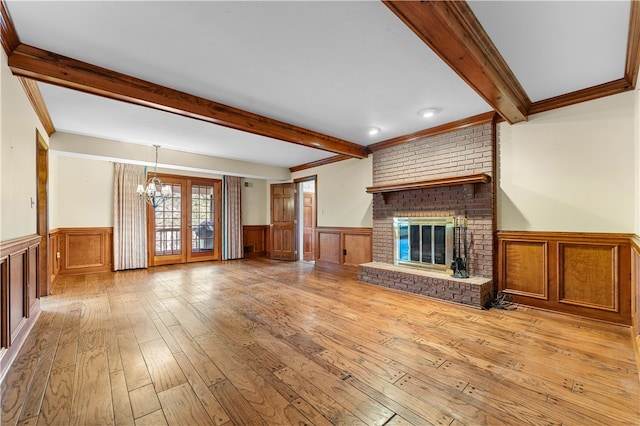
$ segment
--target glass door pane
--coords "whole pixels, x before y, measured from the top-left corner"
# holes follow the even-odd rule
[[[188,236],[185,242],[188,246],[186,250],[187,262],[214,260],[220,259],[222,235],[221,228],[221,215],[222,182],[218,180],[206,179],[190,179],[187,185],[188,197],[186,217],[188,221]]]
[[[422,225],[422,256],[421,261],[424,263],[432,263],[432,225]]]
[[[214,252],[214,228],[215,224],[214,219],[214,189],[213,185],[192,185],[191,190],[191,253]]]
[[[178,255],[182,252],[182,189],[180,184],[171,183],[172,195],[165,202],[153,210],[155,229],[155,245],[154,252],[155,256]]]
[[[420,225],[410,225],[410,235],[409,239],[410,243],[410,261],[420,261]]]

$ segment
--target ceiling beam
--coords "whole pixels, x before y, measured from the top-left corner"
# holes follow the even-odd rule
[[[19,39],[15,28],[9,14],[5,4],[5,0],[0,0],[0,40],[3,48],[7,56],[19,45]]]
[[[14,75],[81,91],[87,93],[126,102],[212,123],[226,127],[309,147],[357,158],[366,158],[368,154],[367,147],[256,114],[149,82],[24,44],[19,44],[9,56],[8,64]]]
[[[394,13],[500,115],[511,124],[526,120],[531,101],[465,1],[396,1],[391,0],[383,2]]]
[[[292,173],[313,168],[338,162],[350,159],[350,157],[343,155],[337,155],[326,158],[318,160],[303,164],[295,166],[289,168],[290,172]]]
[[[636,1],[631,1],[630,17],[626,59],[625,68],[625,79],[631,86],[632,91],[636,88],[640,63],[640,2]]]

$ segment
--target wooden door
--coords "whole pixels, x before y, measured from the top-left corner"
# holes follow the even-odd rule
[[[284,184],[271,184],[271,258],[279,260],[296,260],[295,229],[295,184],[290,183]]]
[[[189,196],[187,202],[187,225],[188,229],[187,236],[187,262],[210,260],[220,260],[222,234],[221,230],[222,226],[221,213],[222,187],[220,180],[188,180],[187,185],[187,192]]]
[[[148,232],[149,262],[151,266],[220,259],[221,243],[221,181],[209,179],[192,179],[187,177],[168,175],[158,175],[165,184],[171,185],[172,194],[164,203],[156,208],[148,207]]]
[[[315,220],[316,216],[315,211],[315,193],[305,192],[303,194],[303,259],[306,261],[310,261],[315,260],[315,229],[316,225]]]

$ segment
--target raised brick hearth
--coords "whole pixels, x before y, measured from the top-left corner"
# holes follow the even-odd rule
[[[478,308],[486,307],[491,301],[493,297],[493,287],[491,278],[473,277],[464,279],[451,277],[447,274],[438,272],[414,269],[376,262],[359,265],[358,278],[361,281],[387,287],[472,306]]]
[[[410,183],[454,176],[485,174],[491,178],[491,183],[467,183],[449,186],[402,190],[384,193],[373,193],[373,263],[361,265],[359,269],[359,277],[362,281],[480,307],[485,306],[491,301],[493,288],[495,217],[494,163],[495,159],[494,126],[491,121],[431,137],[419,138],[411,142],[373,151],[373,187],[380,185]],[[393,217],[462,217],[467,217],[468,252],[467,260],[469,279],[455,279],[446,274],[401,266],[393,266]]]

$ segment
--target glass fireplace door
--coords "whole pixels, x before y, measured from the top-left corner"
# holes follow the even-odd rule
[[[394,218],[394,263],[409,266],[417,266],[435,269],[446,269],[451,260],[453,219],[449,218]]]

